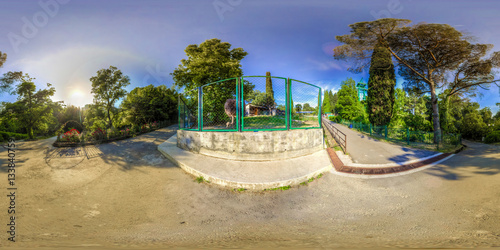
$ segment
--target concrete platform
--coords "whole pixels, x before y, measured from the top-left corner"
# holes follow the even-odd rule
[[[261,190],[291,185],[297,185],[332,169],[333,166],[325,149],[312,154],[291,159],[276,161],[240,161],[217,158],[203,155],[184,150],[177,147],[177,137],[175,134],[165,142],[159,145],[158,149],[161,153],[178,166],[195,177],[202,177],[211,183],[230,188],[244,188],[250,190]]]

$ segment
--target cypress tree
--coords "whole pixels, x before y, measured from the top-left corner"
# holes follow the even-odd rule
[[[272,85],[272,81],[270,72],[266,72],[266,94],[271,96],[274,101],[274,93]]]
[[[330,112],[331,109],[329,95],[328,90],[325,90],[324,93],[324,95],[322,107],[322,114],[329,112]]]
[[[393,115],[393,107],[395,99],[395,85],[396,81],[394,67],[392,60],[392,56],[388,50],[379,41],[375,46],[372,56],[369,72],[368,91],[368,95],[366,100],[369,118],[370,123],[374,125],[388,125]]]

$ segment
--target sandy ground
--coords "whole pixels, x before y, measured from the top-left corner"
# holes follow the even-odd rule
[[[388,247],[397,248],[500,247],[500,147],[469,143],[466,150],[437,166],[406,176],[377,179],[359,179],[340,176],[329,173],[305,186],[295,187],[287,191],[239,192],[195,182],[193,178],[170,162],[157,151],[156,147],[175,133],[175,128],[170,127],[126,140],[82,149],[61,150],[51,147],[52,138],[43,141],[17,143],[16,159],[18,163],[16,181],[16,243],[8,242],[8,193],[6,189],[7,177],[7,152],[0,148],[0,244],[1,248],[88,249],[149,249],[169,247],[194,248],[344,248],[357,248]]]

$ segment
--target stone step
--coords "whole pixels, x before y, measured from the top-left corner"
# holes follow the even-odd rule
[[[299,184],[330,170],[333,166],[326,151],[322,150],[312,154],[295,158],[276,161],[242,161],[217,158],[198,154],[178,148],[176,134],[165,142],[158,146],[158,150],[171,161],[182,169],[196,177],[202,177],[211,183],[230,188],[242,188],[250,190],[261,190],[280,187],[289,185],[294,186]]]

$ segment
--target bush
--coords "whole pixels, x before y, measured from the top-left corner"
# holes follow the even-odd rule
[[[328,118],[329,120],[334,122],[339,123],[341,122],[341,117],[339,116],[329,116]]]
[[[0,131],[0,135],[2,138],[0,138],[0,140],[1,142],[3,137],[4,142],[5,140],[6,142],[9,138],[14,137],[16,141],[17,140],[21,140],[29,138],[28,137],[28,135],[24,134],[15,133],[9,132]]]
[[[485,138],[485,142],[487,143],[491,143],[500,142],[500,130],[496,130],[498,131],[494,131],[487,134]]]

